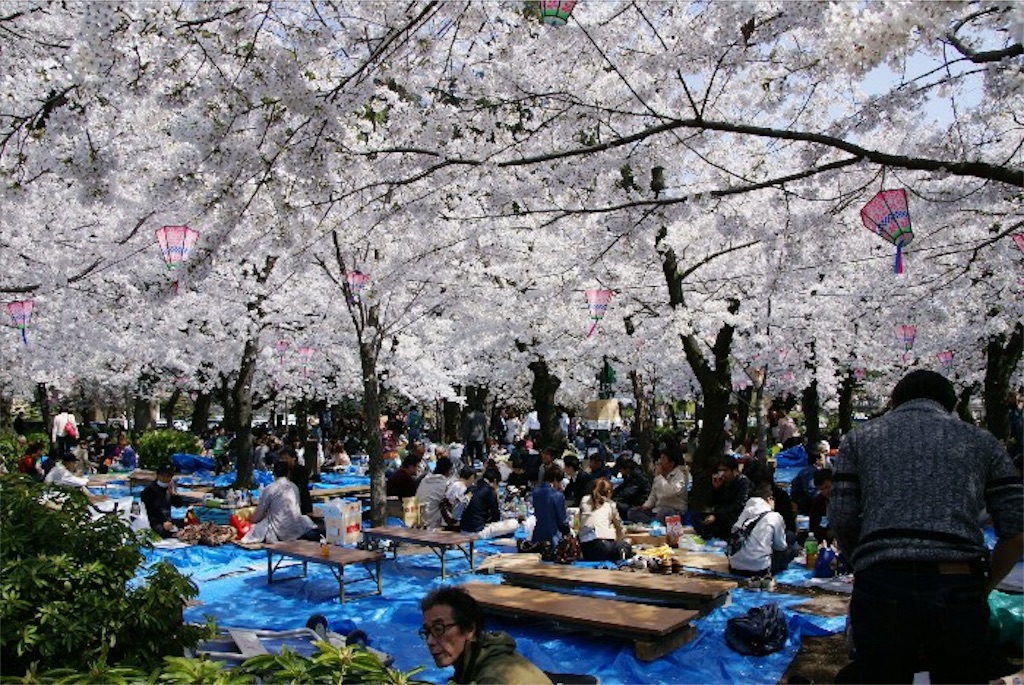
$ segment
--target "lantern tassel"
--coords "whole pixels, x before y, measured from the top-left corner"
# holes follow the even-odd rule
[[[902,243],[897,243],[896,248],[896,254],[894,266],[894,272],[899,275],[904,273],[903,265],[902,252]]]
[[[27,331],[26,327],[22,327],[21,331],[22,335],[23,343],[26,347],[27,345]]]

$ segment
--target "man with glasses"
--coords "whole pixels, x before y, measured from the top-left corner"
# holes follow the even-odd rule
[[[732,528],[742,512],[751,492],[751,484],[749,479],[740,473],[738,463],[735,457],[730,455],[722,458],[717,471],[712,477],[712,492],[708,501],[708,510],[701,515],[692,516],[692,524],[696,532],[703,538],[713,538],[728,539]]]
[[[547,675],[515,650],[516,644],[512,637],[502,632],[484,632],[484,615],[475,599],[460,587],[443,586],[428,594],[422,601],[423,625],[417,633],[424,639],[436,666],[440,668],[454,666],[455,671],[450,683],[502,683],[510,685],[544,684],[552,682]]]

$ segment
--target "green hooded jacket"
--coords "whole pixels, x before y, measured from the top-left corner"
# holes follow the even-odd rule
[[[452,682],[460,684],[531,685],[539,684],[550,685],[551,681],[541,670],[524,657],[515,652],[515,640],[504,632],[485,632],[468,645],[456,667]]]

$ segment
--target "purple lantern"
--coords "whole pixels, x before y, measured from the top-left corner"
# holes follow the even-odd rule
[[[357,271],[346,272],[346,280],[348,284],[350,293],[350,303],[354,303],[365,290],[370,282],[370,275]]]
[[[944,350],[937,353],[937,357],[945,372],[948,373],[951,371],[953,366],[954,352],[950,350]]]
[[[24,345],[27,345],[27,329],[34,306],[34,300],[24,300],[7,303],[6,308],[7,312],[11,319],[11,324],[20,329]]]
[[[905,351],[909,351],[913,346],[916,336],[916,327],[912,325],[901,325],[897,327],[897,336],[904,346]]]

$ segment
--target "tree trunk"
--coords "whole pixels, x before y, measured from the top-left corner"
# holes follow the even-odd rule
[[[849,434],[853,427],[853,393],[857,385],[857,380],[852,371],[847,371],[839,384],[838,427],[843,435]]]
[[[212,401],[212,396],[207,392],[199,392],[194,400],[191,424],[191,432],[196,435],[201,435],[208,430],[208,426]]]
[[[764,375],[762,372],[760,379],[757,383],[754,394],[754,409],[756,412],[757,448],[756,452],[761,455],[767,455],[767,439],[768,429],[764,404]]]
[[[364,428],[366,436],[366,448],[369,459],[369,471],[371,491],[370,519],[373,526],[383,526],[386,521],[386,494],[385,471],[380,424],[380,391],[376,368],[377,353],[372,342],[360,342],[360,358],[363,382],[364,398],[363,397]]]
[[[166,404],[166,419],[168,427],[173,427],[175,416],[175,409],[177,404],[180,399],[182,392],[180,388],[175,388],[172,393]]]
[[[253,473],[254,469],[253,458],[252,413],[252,381],[256,370],[259,347],[258,337],[251,337],[246,341],[237,378],[231,389],[231,405],[233,410],[234,436],[230,446],[232,459],[235,465],[236,471],[234,486],[241,489],[250,489],[254,486]]]
[[[443,401],[443,419],[441,428],[443,435],[442,442],[450,443],[453,442],[462,442],[460,417],[461,417],[461,408],[459,404],[446,398]]]
[[[1002,334],[991,337],[986,345],[986,363],[983,392],[983,400],[985,411],[985,426],[993,435],[1005,442],[1010,436],[1008,395],[1011,389],[1010,383],[1014,372],[1020,362],[1024,348],[1024,324],[1018,323],[1009,336]]]
[[[48,390],[46,383],[36,383],[36,401],[38,405],[43,426],[42,429],[46,435],[48,440],[51,433],[51,409]]]
[[[748,439],[749,427],[749,419],[754,399],[754,387],[751,385],[737,391],[737,424],[734,428],[734,436],[737,441],[746,446]]]
[[[819,418],[820,408],[817,381],[814,380],[803,390],[801,402],[804,415],[804,420],[805,428],[804,432],[805,438],[805,443],[808,447],[816,445],[821,441],[821,428]]]
[[[978,386],[977,384],[972,384],[963,388],[959,396],[956,407],[956,411],[959,417],[965,422],[975,424],[973,413],[970,407],[970,401]]]
[[[567,443],[561,436],[555,404],[555,395],[561,383],[559,378],[551,374],[545,360],[541,358],[530,363],[528,367],[533,374],[533,382],[531,386],[531,394],[541,427],[541,435],[539,448],[549,447],[555,450],[558,454],[565,449]]]
[[[649,469],[653,446],[654,425],[651,419],[650,402],[644,386],[643,377],[637,370],[633,369],[629,373],[635,406],[635,410],[632,433],[637,439],[641,458],[641,462],[645,469]]]

